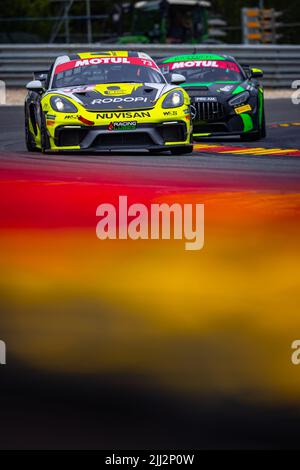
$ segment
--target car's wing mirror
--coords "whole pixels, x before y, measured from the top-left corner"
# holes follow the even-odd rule
[[[263,78],[264,75],[262,70],[261,69],[253,68],[250,71],[250,77],[253,78],[257,79],[262,78]]]
[[[175,73],[171,74],[170,80],[171,84],[178,85],[184,83],[186,81],[186,77],[185,76],[181,74],[180,74]]]
[[[28,83],[27,82],[26,88],[30,91],[40,92],[44,91],[44,87],[41,81],[39,80],[33,80]]]

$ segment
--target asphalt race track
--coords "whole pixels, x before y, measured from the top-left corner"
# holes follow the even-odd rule
[[[7,340],[7,364],[0,369],[0,449],[91,449],[292,448],[299,447],[299,368],[290,365],[290,343],[299,336],[297,295],[299,276],[299,228],[296,222],[300,189],[300,106],[293,105],[290,100],[271,100],[266,102],[268,137],[263,141],[246,144],[234,138],[198,142],[192,155],[177,157],[167,155],[152,156],[143,152],[47,155],[25,151],[23,107],[0,106],[0,209],[1,213],[0,290],[0,339]],[[128,245],[106,245],[100,254],[100,241],[95,238],[95,208],[98,195],[111,194],[115,188],[143,197],[204,194],[209,210],[208,235],[212,248],[192,256],[164,245],[162,249]],[[227,228],[223,207],[233,209]],[[72,221],[81,210],[83,218],[77,224]],[[137,283],[142,293],[133,298]],[[156,302],[162,290],[164,295],[162,303]],[[90,225],[84,231],[86,219]]]
[[[268,127],[268,137],[264,141],[244,144],[237,139],[206,140],[195,145],[195,150],[192,156],[177,157],[167,155],[151,156],[146,153],[139,153],[76,155],[51,155],[45,156],[34,153],[28,153],[25,149],[23,131],[23,107],[0,107],[0,123],[1,127],[0,144],[0,168],[23,168],[29,170],[41,170],[66,177],[78,176],[108,181],[121,173],[135,184],[141,176],[145,184],[158,184],[162,181],[170,185],[178,183],[178,178],[193,187],[201,183],[213,183],[219,185],[246,184],[250,175],[252,187],[265,187],[277,189],[294,189],[297,184],[299,188],[300,174],[300,106],[295,105],[289,100],[271,100],[266,102],[266,112]]]

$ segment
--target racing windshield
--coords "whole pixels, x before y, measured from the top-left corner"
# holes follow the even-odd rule
[[[160,67],[164,75],[165,74],[178,73],[184,75],[186,78],[186,83],[203,83],[214,82],[243,81],[244,77],[242,72],[238,65],[234,62],[225,60],[185,60],[181,61],[176,61],[161,65]]]
[[[110,83],[126,83],[130,82],[139,83],[165,83],[165,79],[155,63],[149,59],[144,59],[137,57],[96,57],[91,59],[83,59],[73,60],[56,66],[53,77],[52,88],[68,87],[70,86],[99,84]]]

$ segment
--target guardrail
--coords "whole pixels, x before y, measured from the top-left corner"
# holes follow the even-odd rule
[[[0,80],[4,80],[8,87],[23,87],[31,79],[33,70],[43,70],[49,66],[56,56],[81,51],[122,50],[141,50],[156,58],[173,55],[186,54],[196,52],[202,52],[217,53],[233,55],[239,62],[262,68],[265,74],[264,83],[265,87],[280,88],[290,88],[293,81],[300,79],[300,46],[277,45],[261,46],[227,45],[186,45],[134,44],[125,45],[103,44],[44,44],[38,45],[0,44]]]

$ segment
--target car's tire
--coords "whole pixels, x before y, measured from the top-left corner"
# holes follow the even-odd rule
[[[176,148],[171,149],[171,154],[174,155],[182,155],[191,154],[193,151],[193,145],[187,145],[183,146],[179,146]]]
[[[41,134],[41,149],[42,153],[44,153],[50,148],[50,144],[49,137],[47,131],[45,119],[44,114],[41,107],[41,130],[40,128]]]
[[[255,133],[250,133],[242,134],[240,137],[242,142],[252,142],[257,141],[261,139],[260,132],[253,132]]]
[[[265,112],[263,108],[263,115],[262,122],[261,126],[259,130],[253,133],[246,133],[241,135],[241,141],[246,142],[251,142],[261,140],[265,138],[266,136],[266,125]]]
[[[266,124],[265,111],[263,108],[263,115],[261,129],[260,128],[261,137],[262,139],[266,138],[267,134],[266,128]]]
[[[33,141],[31,134],[29,130],[29,118],[27,113],[25,110],[25,141],[26,147],[29,152],[37,152],[38,150],[38,149]]]

